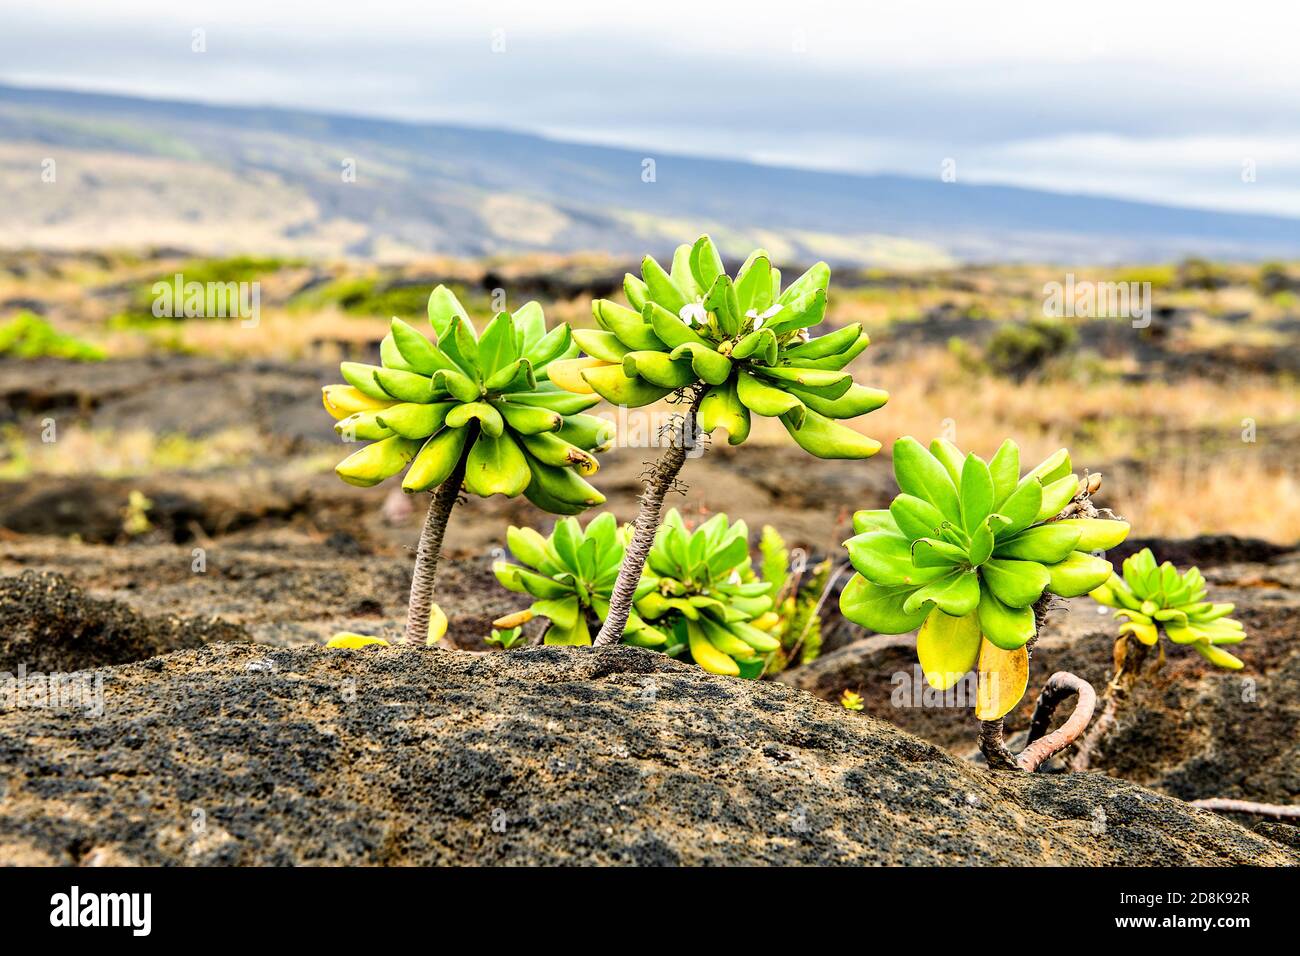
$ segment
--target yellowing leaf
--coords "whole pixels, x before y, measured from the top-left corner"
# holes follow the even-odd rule
[[[1148,646],[1154,646],[1158,639],[1158,633],[1154,624],[1148,621],[1128,621],[1119,628],[1120,635],[1131,634],[1144,644]]]
[[[348,632],[340,632],[332,637],[325,645],[330,648],[355,649],[372,645],[389,646],[388,642],[381,638]]]
[[[1028,676],[1028,652],[1023,646],[1011,651],[1002,650],[987,640],[983,640],[979,651],[978,670],[979,676],[976,715],[979,720],[996,720],[1010,712],[1023,697],[1027,686]]]
[[[525,609],[494,620],[492,626],[498,629],[510,629],[526,623],[532,620],[534,613],[531,609]],[[442,624],[444,632],[446,628],[446,619],[444,614]],[[432,628],[432,614],[431,616],[431,630]]]
[[[550,381],[557,386],[568,391],[580,394],[592,394],[595,390],[581,377],[582,370],[608,366],[612,364],[597,358],[583,357],[550,362],[546,369],[546,374]]]
[[[973,611],[961,617],[950,616],[936,607],[927,617],[920,629],[917,642],[917,654],[927,681],[934,689],[945,690],[954,685],[976,666],[982,641],[977,612]]]
[[[428,635],[426,645],[431,646],[436,645],[446,634],[448,627],[448,619],[440,607],[435,603],[431,606]]]

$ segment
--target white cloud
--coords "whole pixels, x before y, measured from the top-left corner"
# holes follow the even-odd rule
[[[1300,5],[1290,2],[1148,4],[1100,0],[1085,6],[1009,0],[990,6],[952,0],[902,3],[808,1],[769,10],[741,0],[662,0],[654,4],[493,0],[475,4],[386,0],[280,4],[243,0],[178,5],[162,0],[70,0],[8,13],[0,42],[0,78],[146,95],[280,105],[542,131],[589,141],[823,168],[932,176],[944,158],[954,157],[963,178],[1242,209],[1300,212],[1300,66],[1292,48],[1300,26]],[[207,53],[190,53],[190,31],[206,30]],[[1258,182],[1240,182],[1241,161],[1257,160]],[[491,52],[492,30],[504,30],[505,53]]]

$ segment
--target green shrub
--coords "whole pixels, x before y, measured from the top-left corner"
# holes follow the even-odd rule
[[[97,347],[69,335],[58,332],[46,319],[31,312],[22,312],[0,326],[0,356],[27,359],[50,357],[78,361],[101,361],[106,357],[104,352]]]
[[[1090,593],[1101,604],[1115,609],[1114,616],[1124,621],[1119,630],[1121,636],[1130,635],[1147,647],[1156,646],[1161,630],[1174,644],[1189,645],[1216,666],[1234,670],[1243,667],[1242,661],[1221,647],[1242,642],[1246,636],[1242,624],[1228,616],[1236,607],[1231,603],[1213,603],[1204,600],[1207,594],[1203,577],[1196,566],[1181,575],[1172,563],[1166,562],[1158,566],[1151,550],[1147,548],[1128,558],[1122,566],[1122,576],[1112,574],[1108,581]]]
[[[1000,326],[990,339],[983,352],[983,361],[990,371],[999,375],[1019,378],[1043,372],[1048,364],[1059,357],[1077,343],[1078,335],[1074,328],[1058,320],[1036,318],[1024,323],[1011,323]]]
[[[713,673],[756,678],[763,673],[768,655],[781,648],[778,640],[752,623],[773,608],[772,584],[757,577],[752,570],[746,522],[729,523],[726,514],[716,514],[692,533],[675,508],[666,515],[648,557],[642,580],[635,593],[635,608],[641,618],[669,636],[668,654],[687,652],[698,665]]]
[[[780,642],[781,648],[771,653],[765,673],[774,674],[797,664],[806,664],[819,657],[822,643],[821,620],[818,609],[830,576],[832,561],[827,559],[808,569],[801,560],[792,564],[784,540],[774,527],[764,525],[759,542],[761,578],[772,585],[775,604],[773,609],[755,621],[755,625],[768,632]]]
[[[1086,594],[1108,579],[1113,569],[1107,561],[1088,552],[1114,547],[1126,537],[1129,527],[1126,522],[1096,518],[1056,520],[1080,491],[1080,479],[1072,474],[1069,453],[1063,448],[1021,477],[1018,446],[1008,439],[988,463],[973,453],[963,456],[953,443],[937,438],[928,450],[907,436],[894,443],[894,472],[901,492],[887,510],[861,511],[854,515],[855,535],[845,543],[856,572],[841,594],[841,608],[846,618],[879,633],[896,634],[920,628],[916,651],[927,680],[936,690],[948,690],[972,670],[979,669],[981,693],[976,715],[985,720],[1001,719],[1022,697],[1029,677],[1026,645],[1037,633],[1036,603],[1046,594],[1070,597]]]
[[[529,608],[498,619],[492,623],[498,634],[518,627],[539,616],[549,621],[544,637],[545,644],[588,645],[592,643],[592,627],[598,628],[607,615],[610,595],[622,561],[629,529],[619,528],[613,514],[607,512],[595,517],[584,530],[575,518],[559,520],[549,538],[530,528],[510,527],[507,533],[508,548],[519,564],[497,561],[492,568],[500,584],[513,592],[530,595],[534,599]],[[632,615],[624,636],[624,643],[646,647],[665,647],[667,636]]]

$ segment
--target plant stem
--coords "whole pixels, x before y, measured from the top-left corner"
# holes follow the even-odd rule
[[[990,769],[1001,770],[1018,770],[1019,767],[1014,757],[1006,747],[1003,737],[1003,718],[992,720],[980,720],[979,748],[985,757]]]
[[[1018,755],[1013,755],[1006,746],[1003,737],[1003,718],[980,722],[979,747],[991,769],[1034,772],[1048,760],[1078,740],[1087,727],[1095,709],[1096,694],[1090,683],[1067,672],[1057,672],[1050,677],[1039,696],[1031,721],[1026,746]],[[1077,696],[1075,708],[1065,723],[1055,731],[1047,734],[1047,729],[1058,705],[1070,696]]]
[[[1221,812],[1233,812],[1259,815],[1283,819],[1300,819],[1300,806],[1294,806],[1270,804],[1226,798],[1209,798],[1190,801],[1191,806]]]
[[[466,456],[462,454],[461,458],[451,475],[433,492],[418,544],[412,578],[404,640],[419,645],[426,644],[438,562],[448,520],[460,492],[466,465]]]
[[[1053,756],[1072,744],[1083,734],[1095,710],[1096,696],[1094,689],[1087,681],[1067,672],[1056,672],[1047,681],[1037,702],[1031,722],[1026,746],[1015,760],[1022,769],[1031,773]],[[1069,696],[1077,696],[1077,702],[1071,715],[1061,727],[1048,734],[1047,730],[1056,707]]]
[[[699,387],[693,396],[690,408],[669,430],[670,447],[657,463],[645,483],[631,541],[628,546],[612,593],[606,618],[594,642],[595,647],[621,643],[636,588],[640,582],[644,566],[660,523],[664,498],[675,483],[689,450],[697,439],[696,417],[705,389]]]

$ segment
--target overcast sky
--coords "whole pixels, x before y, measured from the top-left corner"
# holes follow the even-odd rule
[[[1007,183],[1219,208],[1300,214],[1300,2],[1097,0],[1087,3],[945,0],[876,2],[685,0],[628,3],[551,0],[422,0],[178,3],[173,0],[64,0],[3,11],[0,32],[0,81],[232,103],[276,105],[530,130],[561,138],[800,166],[938,177],[945,159],[953,159],[959,181]],[[191,52],[193,30],[205,30],[206,53]],[[1246,164],[1253,164],[1255,182],[1242,181]]]

